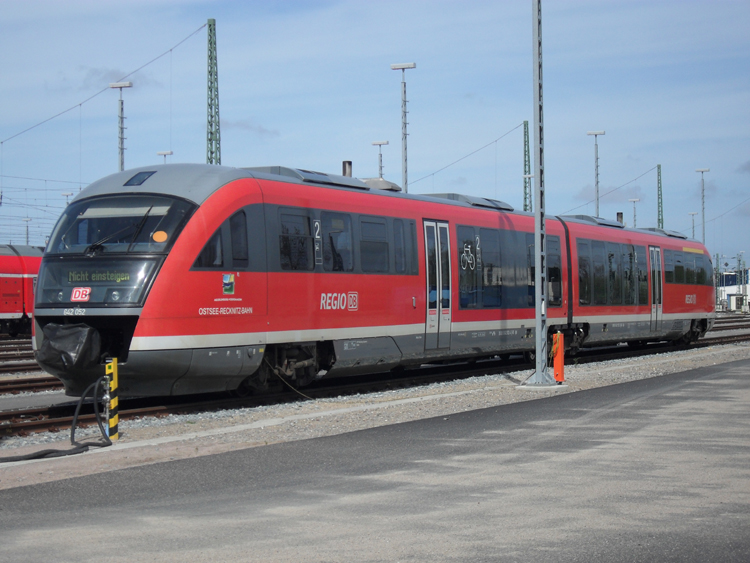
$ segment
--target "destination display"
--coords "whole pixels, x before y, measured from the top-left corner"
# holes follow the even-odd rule
[[[85,259],[46,263],[40,272],[44,290],[38,297],[37,302],[44,305],[65,304],[73,303],[77,304],[134,305],[140,302],[145,288],[154,273],[157,261],[152,259],[134,260],[100,260],[94,263]]]

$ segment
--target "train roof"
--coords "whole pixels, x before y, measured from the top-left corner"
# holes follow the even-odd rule
[[[691,238],[681,232],[653,227],[635,228],[627,228],[621,223],[617,221],[605,218],[586,215],[562,215],[557,217],[567,223],[573,223],[586,224],[625,230],[626,231],[672,238],[703,244],[699,241]]]
[[[23,245],[0,245],[0,256],[9,256],[32,257],[41,257],[44,251],[43,247]]]
[[[160,165],[135,168],[112,174],[94,182],[82,190],[73,200],[119,193],[139,193],[160,194],[181,197],[200,205],[216,190],[227,183],[242,178],[254,177],[254,175],[242,169],[221,166],[202,164],[164,164]]]
[[[139,193],[160,194],[180,197],[200,205],[218,189],[229,182],[245,178],[262,179],[355,190],[386,196],[466,207],[473,207],[530,216],[534,214],[516,210],[507,203],[492,199],[453,193],[437,194],[403,194],[397,185],[378,178],[361,180],[356,178],[280,166],[241,168],[204,164],[165,164],[135,168],[113,174],[90,184],[76,196],[74,200],[116,193]],[[570,222],[620,229],[652,235],[691,240],[681,233],[657,228],[643,228],[629,229],[620,223],[610,219],[585,215],[555,216],[548,217]]]
[[[507,203],[493,199],[456,194],[403,194],[397,185],[379,178],[361,179],[307,170],[276,166],[237,168],[204,164],[164,164],[132,169],[116,173],[92,183],[79,193],[74,200],[118,193],[139,193],[160,194],[181,197],[200,205],[213,193],[222,186],[234,180],[246,178],[264,179],[294,183],[359,190],[376,194],[456,205],[512,212],[514,208]]]

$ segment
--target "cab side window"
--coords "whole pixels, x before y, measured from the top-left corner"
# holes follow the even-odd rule
[[[212,236],[201,251],[193,265],[193,269],[222,269],[224,264],[223,257],[223,243],[221,230],[221,226]]]
[[[244,211],[239,211],[232,216],[229,222],[232,250],[232,260],[234,269],[242,269],[247,268],[249,261],[247,230],[247,223],[246,216]]]

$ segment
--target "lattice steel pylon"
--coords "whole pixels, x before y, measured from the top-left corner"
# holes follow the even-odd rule
[[[524,129],[524,204],[523,208],[525,212],[533,212],[533,208],[531,188],[531,174],[530,155],[529,140],[528,121],[523,121]]]
[[[658,189],[657,200],[658,209],[657,226],[658,228],[663,229],[664,227],[663,212],[662,185],[661,170],[661,166],[659,163],[657,166],[657,191]]]
[[[208,19],[208,75],[207,98],[208,103],[207,118],[207,164],[221,165],[219,97],[216,31],[216,24],[215,19]]]

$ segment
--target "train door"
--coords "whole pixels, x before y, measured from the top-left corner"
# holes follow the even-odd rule
[[[451,334],[451,268],[449,231],[447,223],[432,221],[424,221],[427,280],[426,284],[427,300],[425,346],[426,350],[449,347]]]
[[[651,307],[650,328],[652,332],[658,331],[660,327],[659,325],[662,318],[662,280],[661,251],[660,247],[649,246],[651,278]]]

